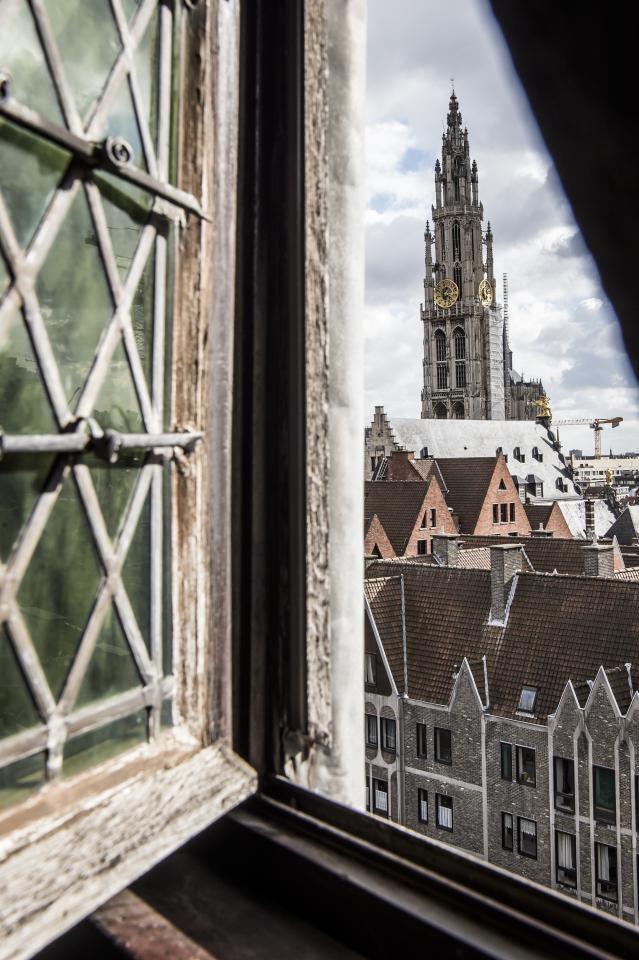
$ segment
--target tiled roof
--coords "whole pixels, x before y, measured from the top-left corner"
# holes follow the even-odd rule
[[[600,666],[610,671],[628,662],[639,664],[639,584],[621,580],[519,573],[505,628],[487,625],[491,603],[490,572],[436,567],[430,565],[379,561],[369,566],[369,577],[391,571],[404,577],[408,688],[409,697],[435,703],[448,703],[453,689],[453,676],[465,657],[473,662],[487,656],[491,714],[515,717],[522,686],[532,686],[538,689],[534,720],[542,721],[555,710],[568,679],[576,683],[595,678]],[[397,638],[402,629],[401,603],[397,589],[393,597],[378,590],[370,605],[384,644],[388,641],[395,652],[393,670],[397,681],[403,682],[403,664]],[[611,681],[621,699],[624,688],[622,676]]]
[[[433,458],[473,458],[494,457],[499,446],[508,457],[508,466],[511,474],[526,474],[532,470],[542,478],[544,485],[544,498],[550,500],[578,496],[567,464],[561,453],[553,448],[553,435],[540,423],[533,421],[503,420],[449,420],[396,418],[389,414],[388,421],[394,432],[395,440],[403,449],[414,451],[417,457],[422,448],[426,447]],[[555,484],[560,476],[568,488],[567,492],[560,491]],[[523,463],[514,458],[514,448],[518,448],[525,459]],[[533,457],[532,451],[535,446],[543,458],[541,462]]]
[[[407,543],[416,523],[428,489],[428,481],[365,481],[365,512],[367,516],[377,515],[397,555],[403,554]]]
[[[639,536],[639,506],[627,506],[611,526],[605,534],[610,537],[616,536],[620,544],[631,544],[634,538]]]
[[[445,499],[459,519],[460,529],[469,533],[474,530],[480,512],[486,497],[489,485],[495,470],[496,457],[477,457],[436,459],[448,491]]]
[[[583,550],[586,545],[583,540],[549,537],[524,537],[511,539],[513,543],[519,542],[523,544],[526,555],[530,561],[534,570],[538,572],[580,575],[584,573],[584,557]],[[469,547],[486,546],[493,544],[504,544],[504,538],[496,536],[463,536],[464,550]]]
[[[615,577],[624,580],[635,581],[639,581],[639,566],[634,567],[630,567],[629,569],[622,570],[615,573]]]
[[[531,527],[534,530],[545,528],[549,518],[553,503],[543,504],[524,503],[524,508]]]

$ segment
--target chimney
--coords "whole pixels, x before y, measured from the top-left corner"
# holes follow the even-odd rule
[[[531,529],[531,536],[538,538],[553,538],[553,531],[548,530],[544,529],[542,524],[540,522],[538,529]]]
[[[491,596],[491,605],[490,622],[502,624],[505,622],[507,605],[512,586],[513,576],[522,570],[523,550],[522,544],[508,544],[504,545],[490,545]]]
[[[452,534],[436,533],[432,537],[432,553],[437,563],[442,566],[456,566],[459,550],[459,541],[456,535]]]
[[[614,549],[612,544],[593,544],[583,548],[584,558],[584,574],[589,577],[612,577],[614,574]]]
[[[388,459],[385,475],[386,480],[417,480],[421,479],[412,465],[414,458],[414,451],[392,451]]]

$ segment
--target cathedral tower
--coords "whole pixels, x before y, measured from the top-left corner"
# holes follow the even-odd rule
[[[433,230],[427,221],[425,235],[424,304],[422,308],[424,355],[423,365],[422,418],[503,419],[509,415],[510,379],[509,358],[501,309],[496,306],[496,288],[493,270],[492,233],[490,225],[483,231],[483,207],[479,199],[477,163],[470,158],[468,132],[463,126],[454,90],[450,99],[446,131],[443,135],[441,160],[435,163],[435,205],[432,209]]]

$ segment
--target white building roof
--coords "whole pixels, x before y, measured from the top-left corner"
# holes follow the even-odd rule
[[[558,504],[561,510],[573,536],[578,539],[585,539],[585,500],[563,500]],[[596,499],[594,503],[594,512],[595,532],[598,538],[606,536],[611,526],[615,521],[615,515],[608,505],[604,500]]]
[[[553,449],[553,442],[547,429],[541,424],[534,421],[500,420],[453,420],[396,418],[389,416],[389,423],[394,432],[396,442],[405,449],[414,451],[416,457],[420,457],[423,448],[428,448],[428,456],[444,458],[453,457],[481,457],[494,456],[499,446],[508,458],[508,466],[512,475],[526,476],[532,472],[543,480],[543,500],[562,500],[580,497],[570,476],[568,467],[559,453]],[[561,477],[568,489],[564,492],[557,488],[557,481]],[[534,458],[532,452],[535,446],[543,458],[541,462]],[[517,460],[514,455],[514,449],[518,447],[525,461]]]

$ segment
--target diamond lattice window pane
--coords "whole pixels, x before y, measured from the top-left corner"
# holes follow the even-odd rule
[[[0,559],[6,561],[27,520],[52,468],[54,458],[37,454],[6,455],[0,462]]]
[[[9,212],[18,241],[23,248],[27,247],[69,163],[69,154],[51,143],[0,119],[0,190]]]
[[[18,601],[54,696],[58,697],[87,622],[101,578],[101,571],[88,526],[73,481],[69,475],[65,481],[30,563],[18,592]]]
[[[0,317],[0,431],[4,433],[19,433],[44,434],[57,432],[57,428],[41,378],[21,310],[17,306],[12,310],[5,310]]]
[[[150,653],[151,647],[150,641],[151,629],[151,578],[150,574],[151,552],[151,498],[149,494],[137,525],[123,569],[122,579],[135,615],[138,626]]]
[[[142,680],[113,605],[111,604],[102,626],[101,631],[79,691],[75,706],[79,707],[129,690],[142,684]]]
[[[80,187],[37,280],[37,293],[51,343],[56,356],[63,385],[70,405],[74,408],[92,362],[98,341],[112,313],[112,301],[84,191]]]
[[[146,742],[147,736],[147,712],[143,710],[72,739],[65,745],[63,757],[63,776],[71,776],[121,753],[140,743]]]
[[[98,137],[115,137],[124,139],[133,150],[132,163],[144,169],[148,169],[128,79],[124,77],[112,102],[109,107],[105,118],[99,125]]]
[[[112,540],[115,540],[122,527],[130,501],[144,461],[143,453],[138,450],[121,450],[116,463],[111,464],[95,456],[86,455],[82,460],[89,468],[107,530]]]
[[[63,120],[55,89],[46,62],[27,0],[4,0],[0,6],[0,69],[9,73],[11,78],[11,93],[14,98],[37,112],[50,121],[61,124]]]
[[[138,352],[145,375],[148,388],[151,389],[152,383],[154,307],[155,262],[153,252],[148,260],[133,299],[130,312],[133,331]]]
[[[144,35],[134,55],[136,74],[140,91],[144,120],[148,126],[153,144],[157,147],[157,129],[159,78],[159,60],[160,56],[159,41],[158,18],[157,12],[151,18]]]
[[[126,17],[129,23],[131,23],[137,13],[141,3],[141,0],[120,0]]]
[[[45,753],[39,753],[18,761],[0,769],[0,808],[18,802],[43,785],[45,778]]]
[[[47,8],[66,73],[66,77],[74,97],[80,117],[86,118],[91,108],[102,92],[107,78],[121,47],[118,32],[108,3],[83,0],[47,0]]]
[[[101,192],[104,211],[114,255],[122,282],[126,280],[143,227],[147,221],[152,201],[151,194],[108,174],[100,174],[95,178]]]
[[[103,429],[110,429],[125,433],[138,433],[144,431],[144,425],[128,362],[122,342],[119,342],[113,354],[105,380],[99,393],[95,406],[93,416]]]
[[[14,652],[8,632],[3,624],[0,628],[0,737],[5,737],[39,725],[41,720]]]
[[[1,300],[8,286],[11,279],[11,276],[3,258],[0,254],[0,300]]]

